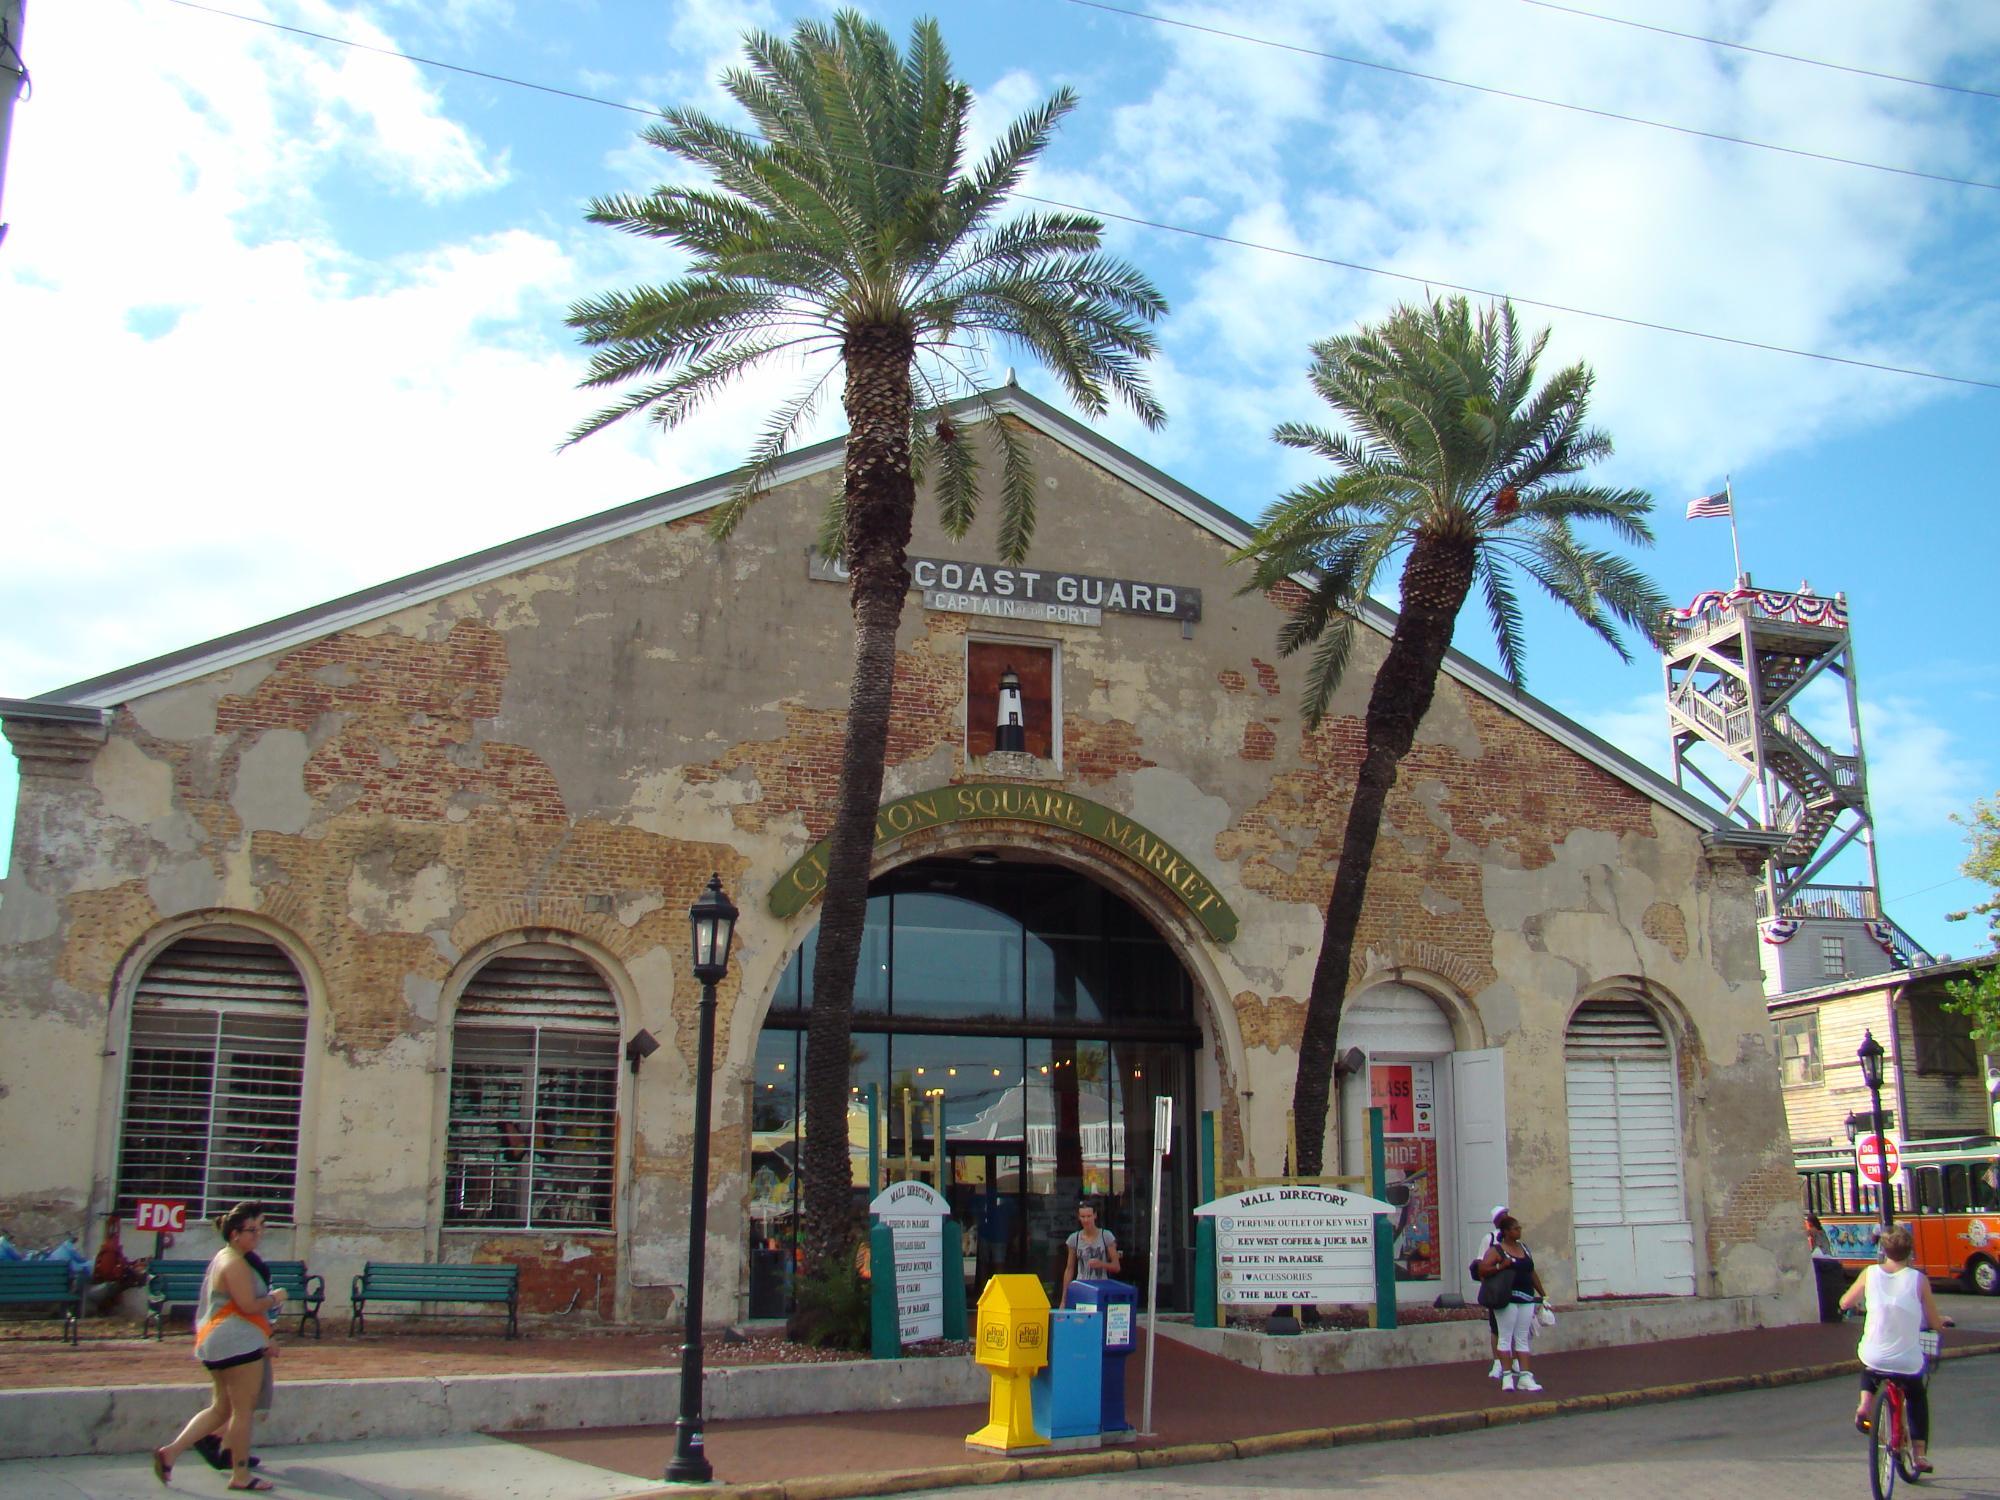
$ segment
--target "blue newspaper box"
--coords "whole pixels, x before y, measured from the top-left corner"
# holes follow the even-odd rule
[[[1135,1346],[1136,1289],[1129,1284],[1109,1279],[1077,1279],[1070,1284],[1068,1303],[1071,1308],[1090,1308],[1100,1315],[1103,1339],[1102,1354],[1101,1430],[1106,1438],[1130,1437],[1134,1431],[1125,1414],[1125,1364]]]
[[[1100,1427],[1103,1361],[1100,1322],[1096,1308],[1052,1312],[1048,1364],[1032,1377],[1031,1388],[1032,1420],[1036,1433],[1054,1443],[1073,1448],[1097,1446]]]

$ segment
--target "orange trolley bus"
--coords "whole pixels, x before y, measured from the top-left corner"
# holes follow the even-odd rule
[[[1978,1136],[1909,1141],[1901,1151],[1901,1169],[1894,1178],[1893,1216],[1912,1230],[1916,1244],[1912,1262],[1934,1279],[1957,1279],[1969,1290],[2000,1296],[2000,1137]],[[1880,1203],[1877,1188],[1860,1180],[1851,1148],[1798,1151],[1795,1161],[1803,1183],[1805,1208],[1820,1218],[1832,1242],[1834,1255],[1851,1271],[1874,1262]]]

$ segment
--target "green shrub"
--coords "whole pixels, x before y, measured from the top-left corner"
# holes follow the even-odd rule
[[[788,1338],[800,1344],[868,1353],[871,1347],[871,1286],[859,1273],[852,1253],[835,1256],[815,1272],[798,1278],[795,1284],[795,1306],[787,1327]]]

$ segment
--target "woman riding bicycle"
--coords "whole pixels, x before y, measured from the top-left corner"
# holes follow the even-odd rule
[[[1844,1311],[1866,1304],[1866,1321],[1858,1352],[1864,1367],[1861,1377],[1861,1398],[1854,1417],[1857,1429],[1866,1433],[1870,1398],[1885,1378],[1901,1386],[1906,1400],[1917,1470],[1930,1473],[1932,1466],[1926,1458],[1929,1435],[1929,1410],[1924,1376],[1925,1358],[1918,1337],[1924,1328],[1938,1329],[1951,1323],[1937,1309],[1926,1273],[1909,1266],[1914,1240],[1908,1227],[1894,1226],[1883,1233],[1879,1241],[1881,1263],[1865,1268],[1839,1302]]]

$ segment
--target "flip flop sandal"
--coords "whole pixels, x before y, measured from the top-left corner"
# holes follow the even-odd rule
[[[267,1492],[272,1491],[275,1487],[271,1481],[258,1476],[253,1475],[247,1483],[239,1485],[232,1483],[225,1488],[234,1491],[246,1491]]]
[[[165,1458],[165,1448],[156,1448],[152,1453],[152,1469],[157,1480],[163,1486],[171,1484],[172,1464]]]

